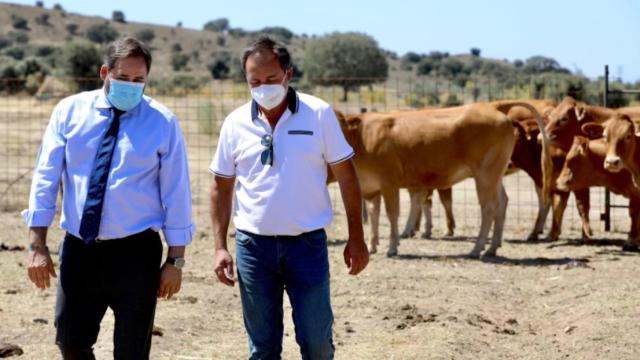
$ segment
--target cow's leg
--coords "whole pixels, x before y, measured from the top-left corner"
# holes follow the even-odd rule
[[[368,214],[366,201],[363,196],[362,201],[362,212],[363,224],[369,223],[368,222]]]
[[[589,188],[573,191],[576,199],[576,206],[582,222],[582,240],[588,243],[590,242],[593,234],[591,227],[590,229],[589,215],[590,203],[590,199]]]
[[[640,241],[640,201],[631,199],[629,203],[629,213],[631,220],[631,226],[627,241],[623,245],[622,251],[630,251],[635,252],[639,251]]]
[[[409,189],[410,201],[410,209],[408,217],[405,226],[404,230],[400,236],[403,238],[410,238],[414,236],[419,227],[420,218],[422,210],[421,208],[425,194],[425,190],[413,190]]]
[[[381,196],[379,192],[377,194],[370,198],[366,200],[367,210],[369,215],[370,235],[370,253],[373,254],[377,252],[377,247],[379,244],[379,222],[381,206]]]
[[[552,227],[548,236],[547,241],[557,241],[561,232],[563,216],[567,203],[570,192],[554,192],[552,197],[553,205],[553,216]]]
[[[384,197],[385,208],[390,224],[390,244],[386,255],[389,257],[397,255],[399,243],[398,222],[400,206],[399,192],[399,188],[392,188],[382,192],[383,199]]]
[[[455,223],[455,219],[453,214],[452,203],[452,188],[448,188],[446,189],[438,189],[439,198],[444,208],[446,216],[447,226],[447,231],[444,237],[451,237],[454,235]]]
[[[538,213],[534,227],[532,231],[528,237],[527,236],[527,241],[537,241],[540,234],[542,234],[544,229],[544,225],[549,211],[551,207],[549,203],[545,205],[544,203],[542,189],[536,185],[535,187],[536,193],[538,200]]]
[[[492,224],[494,222],[499,203],[498,187],[492,175],[486,176],[480,176],[476,175],[475,179],[477,195],[481,209],[481,224],[479,234],[475,245],[469,256],[473,258],[479,258],[481,253],[485,246],[486,240]]]
[[[493,227],[493,235],[492,242],[490,248],[483,254],[486,256],[495,256],[498,248],[502,246],[502,239],[506,215],[507,206],[508,202],[508,197],[505,189],[501,181],[498,186],[498,208],[496,212],[495,219]]]
[[[434,190],[430,189],[425,191],[425,195],[421,204],[422,210],[423,215],[424,213],[425,223],[425,230],[421,237],[424,239],[429,239],[432,237],[433,221],[432,217],[433,195],[433,191]],[[418,230],[416,227],[416,231]]]

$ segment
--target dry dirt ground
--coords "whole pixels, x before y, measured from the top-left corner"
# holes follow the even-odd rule
[[[441,239],[444,226],[441,219],[435,219],[435,240],[413,239],[403,240],[398,258],[386,258],[383,252],[372,256],[369,267],[358,277],[348,276],[341,259],[346,233],[341,206],[331,229],[329,250],[332,274],[332,299],[335,315],[334,336],[336,359],[640,359],[640,309],[638,302],[640,255],[619,252],[624,233],[602,233],[596,225],[598,241],[591,245],[580,245],[575,225],[568,226],[558,243],[528,243],[524,241],[530,220],[508,220],[506,239],[496,258],[473,260],[464,257],[472,249],[477,220],[464,221],[465,212],[454,203],[460,224],[454,239]],[[198,209],[196,216],[199,228],[193,244],[189,249],[182,290],[174,299],[159,301],[156,323],[163,335],[153,337],[152,359],[246,359],[247,349],[237,288],[227,288],[216,282],[212,270],[213,252],[207,211]],[[0,341],[20,345],[24,350],[23,359],[53,359],[59,357],[54,343],[53,313],[55,290],[36,290],[26,279],[25,251],[2,250],[0,256]],[[0,213],[0,243],[10,247],[25,244],[26,229],[15,212]],[[95,351],[99,359],[111,358],[112,313],[107,312]],[[300,358],[287,302],[283,358],[288,359]],[[387,249],[388,224],[383,220],[381,250]],[[51,246],[55,249],[62,235],[57,229],[51,233]],[[621,210],[616,216],[625,217]]]

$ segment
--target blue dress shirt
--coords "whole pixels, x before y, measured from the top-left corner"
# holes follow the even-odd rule
[[[103,240],[122,238],[151,228],[156,231],[163,230],[168,246],[181,246],[190,244],[195,227],[192,222],[191,195],[188,165],[184,140],[176,117],[165,106],[145,95],[139,105],[121,116],[117,143],[114,152],[108,179],[98,239]],[[48,227],[52,223],[56,210],[56,198],[61,180],[63,185],[61,228],[79,238],[79,229],[91,173],[98,148],[112,117],[111,106],[106,97],[103,89],[80,93],[64,99],[55,107],[44,136],[36,162],[29,200],[29,209],[21,212],[28,227]]]

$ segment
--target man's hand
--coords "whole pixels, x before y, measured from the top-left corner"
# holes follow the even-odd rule
[[[365,242],[363,238],[359,238],[350,236],[343,253],[345,263],[349,269],[349,275],[356,275],[366,268],[369,261],[369,254],[368,249]]]
[[[181,287],[182,274],[182,270],[171,264],[165,263],[162,267],[161,271],[160,282],[157,297],[162,298],[170,299],[173,295],[179,292]]]
[[[216,249],[215,260],[214,271],[219,281],[228,286],[234,286],[235,281],[234,278],[234,271],[233,260],[229,252],[225,249]]]
[[[47,247],[41,247],[29,252],[28,257],[28,275],[30,280],[39,288],[43,290],[50,287],[50,276],[57,277],[54,265]]]

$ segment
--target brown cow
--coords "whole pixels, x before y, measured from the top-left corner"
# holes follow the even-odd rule
[[[574,136],[583,135],[580,126],[586,123],[601,123],[610,117],[616,114],[616,110],[595,106],[591,106],[576,102],[572,97],[565,97],[561,103],[552,111],[548,115],[546,130],[548,134],[550,151],[552,159],[552,165],[548,171],[555,180],[550,183],[551,187],[544,190],[548,194],[552,194],[553,202],[554,219],[548,240],[556,241],[560,235],[562,218],[569,196],[569,192],[556,191],[555,182],[565,162],[566,154],[572,146]],[[593,235],[589,223],[589,189],[575,190],[576,202],[583,225],[583,238],[588,239]]]
[[[491,225],[495,224],[492,242],[485,255],[494,255],[501,244],[507,201],[507,196],[502,183],[502,178],[515,144],[515,138],[511,119],[488,104],[474,104],[454,108],[421,110],[390,113],[368,113],[350,116],[340,119],[341,126],[347,140],[355,150],[355,161],[363,193],[371,203],[371,251],[375,253],[378,243],[378,221],[380,206],[380,196],[384,197],[386,210],[391,226],[391,242],[387,255],[392,256],[397,254],[398,242],[399,188],[447,188],[468,177],[474,177],[481,210],[481,225],[477,241],[469,256],[478,257],[484,248]]]
[[[510,119],[514,121],[514,125],[516,129],[516,143],[506,175],[513,173],[518,169],[524,170],[533,180],[539,204],[537,217],[528,240],[537,240],[543,229],[550,205],[543,202],[542,185],[541,152],[541,146],[536,139],[539,130],[533,114],[527,109],[523,107],[512,107],[516,103],[526,103],[532,106],[540,113],[547,113],[557,106],[557,102],[548,100],[498,100],[488,104],[507,114]],[[422,192],[414,192],[411,196],[411,205],[409,215],[401,239],[413,236],[418,227],[417,222],[420,208],[424,209],[427,224],[429,224],[430,214],[430,204],[423,203],[429,189]],[[448,231],[446,236],[452,236],[455,225],[451,208],[450,200],[444,199],[443,204],[446,210]],[[430,227],[422,237],[426,238],[430,237]],[[448,193],[443,196],[452,197]],[[442,201],[443,194],[439,193]]]
[[[603,124],[586,124],[582,126],[583,131],[593,138],[602,136],[607,148],[606,151],[606,156],[602,164],[605,169],[611,172],[618,172],[626,168],[631,173],[633,181],[636,187],[640,187],[640,140],[638,130],[638,125],[633,122],[629,116],[621,114],[617,114],[609,119]]]
[[[575,136],[572,146],[567,154],[565,163],[556,181],[556,188],[561,191],[584,189],[595,186],[605,186],[613,192],[624,196],[630,199],[629,208],[629,214],[631,218],[631,227],[628,238],[623,247],[623,251],[638,251],[640,229],[638,227],[640,223],[640,188],[634,186],[631,175],[625,168],[615,173],[609,172],[602,167],[608,152],[609,144],[605,143],[604,139],[589,140],[581,136]]]

